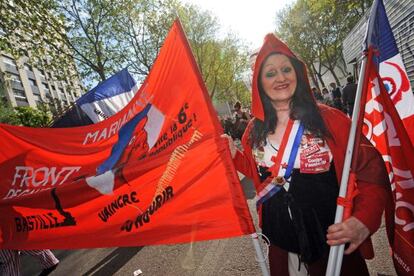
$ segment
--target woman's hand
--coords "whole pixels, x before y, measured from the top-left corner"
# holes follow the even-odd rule
[[[231,157],[234,158],[236,154],[237,149],[232,138],[230,138],[232,137],[226,134],[222,134],[224,135],[221,135],[221,137],[227,139],[228,141],[231,154]]]
[[[369,230],[360,220],[352,216],[343,222],[331,225],[328,229],[327,242],[330,246],[339,245],[346,243],[351,243],[347,249],[344,253],[349,254],[353,252],[369,235]]]

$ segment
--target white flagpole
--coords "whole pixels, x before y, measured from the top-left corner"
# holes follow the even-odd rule
[[[362,92],[366,70],[367,56],[364,56],[362,60],[361,68],[359,77],[352,118],[351,128],[350,129],[348,141],[342,175],[339,193],[339,197],[345,198],[347,190],[350,170],[357,127]],[[341,269],[342,262],[344,249],[344,243],[343,245],[331,246],[329,256],[327,268],[326,272],[326,276],[339,276]],[[343,205],[337,205],[334,223],[338,223],[342,222],[344,209]]]
[[[257,258],[257,260],[260,266],[262,273],[263,276],[270,276],[266,261],[266,260],[263,255],[263,253],[260,246],[258,237],[257,233],[252,233],[254,234],[251,234],[252,241],[256,252]]]
[[[345,197],[346,195],[348,180],[349,179],[350,167],[352,159],[353,147],[355,140],[355,134],[359,115],[362,90],[366,72],[367,57],[365,54],[362,60],[360,72],[354,106],[351,126],[345,158],[339,194],[340,197]],[[344,249],[344,245],[337,246],[331,246],[330,251],[326,273],[326,276],[339,276],[340,274],[342,263]],[[372,5],[366,33],[365,35],[363,47],[367,52],[370,42],[375,22],[375,18],[378,4],[378,0],[374,0]],[[338,204],[335,217],[335,223],[342,222],[344,207]]]

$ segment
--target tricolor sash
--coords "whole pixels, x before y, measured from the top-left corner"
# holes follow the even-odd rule
[[[271,175],[264,181],[260,187],[262,187],[260,191],[258,190],[255,198],[257,208],[281,189],[282,185],[274,185],[276,184],[272,181],[277,177],[283,176],[284,179],[289,182],[294,165],[297,154],[300,144],[304,129],[303,125],[297,120],[295,121],[289,120],[288,124],[285,131],[279,150],[276,156],[271,159],[275,162],[273,166],[269,168]]]

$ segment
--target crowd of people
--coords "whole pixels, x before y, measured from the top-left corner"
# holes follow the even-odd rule
[[[348,75],[347,79],[347,83],[341,88],[334,82],[329,84],[331,90],[325,87],[323,87],[321,92],[318,87],[312,87],[312,92],[315,98],[318,102],[335,108],[345,113],[350,117],[352,117],[353,110],[357,88],[357,84],[356,84],[352,75]]]
[[[243,109],[241,104],[238,100],[234,105],[233,107],[234,107],[232,116],[220,117],[220,119],[224,132],[232,137],[232,139],[237,140],[241,140],[241,138],[246,128],[248,123],[251,118],[250,112]]]

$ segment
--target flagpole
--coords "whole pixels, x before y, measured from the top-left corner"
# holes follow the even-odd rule
[[[354,148],[356,132],[357,132],[358,119],[360,111],[360,106],[363,89],[367,63],[367,57],[368,56],[364,55],[361,64],[361,68],[359,77],[352,118],[351,126],[349,134],[344,163],[339,193],[338,197],[342,198],[346,198],[347,193],[349,176]],[[344,250],[344,244],[340,245],[332,246],[330,248],[328,263],[326,272],[326,276],[339,276],[340,274]],[[334,223],[338,223],[342,222],[343,218],[344,210],[344,206],[340,205],[337,205]]]
[[[259,241],[257,233],[252,233],[251,236],[254,247],[256,252],[257,258],[257,260],[260,266],[262,273],[263,276],[270,276],[266,261],[266,259],[265,259],[259,243]]]

